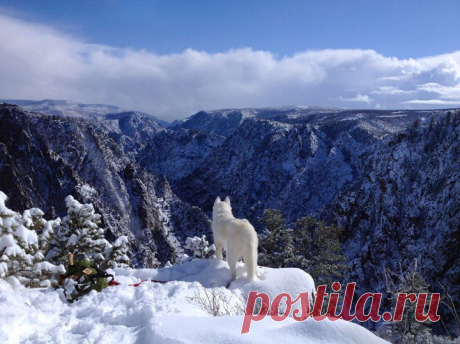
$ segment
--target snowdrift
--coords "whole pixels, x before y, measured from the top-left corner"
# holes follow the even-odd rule
[[[253,322],[249,334],[240,335],[243,316],[232,316],[212,317],[200,307],[194,298],[203,286],[219,288],[220,292],[235,296],[254,290],[266,292],[271,296],[282,291],[296,297],[300,291],[309,291],[315,288],[309,275],[297,269],[259,269],[260,280],[249,284],[243,275],[233,282],[228,289],[224,288],[230,282],[230,270],[225,262],[214,260],[195,260],[179,265],[162,269],[115,269],[116,280],[123,285],[110,287],[99,293],[94,292],[72,304],[68,304],[60,290],[23,288],[11,278],[7,281],[0,280],[0,342],[17,343],[82,343],[104,342],[133,343],[275,343],[281,342],[300,343],[386,343],[359,325],[342,321],[327,321],[317,322],[311,319],[299,323],[290,318],[278,323],[267,317],[259,322]],[[150,279],[169,282],[163,283],[144,282],[137,288],[126,285]]]

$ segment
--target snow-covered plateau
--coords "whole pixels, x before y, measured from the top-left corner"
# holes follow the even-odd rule
[[[241,306],[245,296],[251,290],[267,293],[271,296],[282,291],[297,296],[299,292],[313,290],[314,286],[311,276],[298,269],[281,269],[259,268],[260,280],[248,284],[243,272],[244,266],[239,263],[239,277],[231,283],[228,289],[224,287],[230,280],[230,270],[224,261],[196,259],[190,262],[161,269],[116,269],[111,271],[122,285],[109,287],[98,293],[94,291],[71,304],[66,301],[61,289],[24,288],[13,278],[0,281],[0,342],[15,343],[212,343],[344,343],[386,343],[361,326],[340,320],[333,322],[326,320],[318,322],[310,318],[302,322],[297,322],[291,317],[278,323],[268,316],[261,321],[252,323],[249,334],[240,334],[243,321]],[[206,299],[211,294],[216,295],[221,308],[234,315],[212,316],[200,304],[200,299]],[[128,285],[147,280],[136,287]],[[163,281],[167,283],[153,282],[149,280]]]

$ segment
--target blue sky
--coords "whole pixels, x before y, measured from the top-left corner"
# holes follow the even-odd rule
[[[392,109],[450,107],[460,106],[460,19],[460,1],[238,1],[50,1],[0,1],[0,77],[7,83],[0,83],[0,98],[33,99],[56,98],[88,103],[107,103],[130,109],[149,112],[169,120],[185,117],[201,109],[295,105],[335,106],[353,108]]]
[[[414,58],[451,52],[458,49],[459,40],[453,38],[460,33],[460,1],[371,1],[326,1],[273,0],[243,1],[202,1],[154,1],[148,0],[120,1],[106,0],[96,1],[16,0],[12,1],[0,1],[0,5],[19,17],[52,25],[61,30],[81,37],[87,41],[121,47],[132,47],[136,49],[144,49],[161,54],[179,52],[189,48],[215,53],[234,48],[250,47],[256,50],[267,50],[282,56],[310,49],[333,49],[348,48],[373,49],[387,56],[395,56],[399,58]]]

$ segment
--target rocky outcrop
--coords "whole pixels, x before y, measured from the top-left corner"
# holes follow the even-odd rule
[[[155,255],[160,263],[175,259],[168,236],[175,236],[176,228],[170,225],[166,231],[161,210],[164,205],[164,194],[168,194],[170,201],[166,201],[173,212],[183,213],[191,216],[190,222],[185,217],[179,227],[182,237],[187,235],[188,230],[193,233],[198,229],[209,232],[209,224],[207,219],[198,208],[194,208],[183,203],[172,192],[167,181],[145,170],[126,151],[131,142],[143,147],[143,142],[159,128],[151,123],[139,123],[139,119],[124,115],[107,118],[111,121],[118,120],[117,130],[110,130],[110,126],[97,126],[85,120],[68,117],[58,117],[25,112],[16,106],[4,105],[0,109],[0,189],[10,196],[9,206],[18,210],[33,207],[39,207],[49,212],[54,211],[61,216],[65,213],[64,198],[71,194],[83,202],[91,202],[102,215],[108,238],[126,234],[130,235],[137,264],[143,266],[149,255]]]

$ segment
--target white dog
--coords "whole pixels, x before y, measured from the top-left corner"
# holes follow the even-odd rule
[[[217,197],[213,207],[213,218],[212,225],[214,240],[216,248],[217,259],[222,259],[222,247],[227,253],[227,259],[232,275],[232,279],[236,279],[236,264],[240,257],[243,257],[247,273],[248,279],[253,282],[256,277],[257,263],[257,256],[258,238],[255,230],[248,220],[244,219],[237,219],[233,216],[229,197],[226,197],[225,201],[221,201],[220,197]]]

